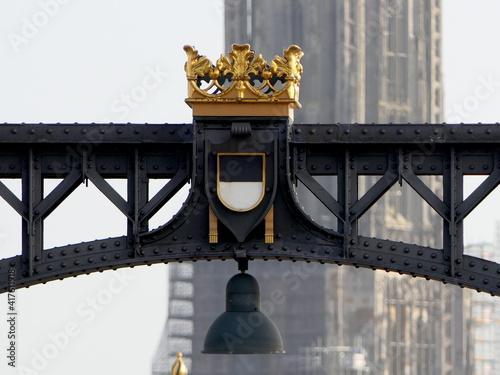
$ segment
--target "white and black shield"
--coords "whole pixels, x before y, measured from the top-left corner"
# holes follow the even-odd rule
[[[246,149],[253,150],[248,152],[238,152],[242,141],[234,136],[224,141],[220,142],[217,138],[207,140],[208,151],[205,155],[206,170],[205,168],[207,198],[213,213],[224,227],[232,233],[237,241],[242,242],[249,238],[250,233],[262,222],[272,207],[276,191],[276,178],[277,168],[276,151],[277,145],[275,136],[268,140],[262,137],[257,141],[250,137],[244,138]],[[222,230],[221,241],[232,241],[226,230]],[[255,233],[255,238],[264,237],[264,227],[261,232]]]
[[[250,211],[259,205],[262,201],[265,191],[265,153],[219,153],[217,156],[217,194],[222,204],[231,210],[241,212]]]

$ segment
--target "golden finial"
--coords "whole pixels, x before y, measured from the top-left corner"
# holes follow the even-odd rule
[[[183,356],[182,352],[178,352],[177,355],[177,359],[172,368],[171,374],[174,375],[188,375],[188,370],[182,358]]]
[[[261,54],[256,56],[248,44],[239,45],[233,44],[229,57],[222,55],[214,65],[206,57],[199,54],[194,46],[184,46],[187,57],[185,68],[188,84],[188,97],[186,101],[193,109],[194,115],[212,115],[223,114],[227,116],[235,115],[280,116],[282,112],[289,116],[292,109],[301,107],[299,101],[299,87],[303,69],[299,59],[304,55],[300,47],[293,45],[284,51],[283,57],[276,56],[268,66]],[[250,106],[241,104],[253,104]]]

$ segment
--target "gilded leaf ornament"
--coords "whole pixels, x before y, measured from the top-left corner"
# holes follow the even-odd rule
[[[227,56],[221,55],[214,66],[205,56],[200,56],[194,46],[184,46],[187,57],[185,69],[189,85],[189,97],[186,101],[190,103],[204,101],[212,102],[221,101],[227,102],[234,101],[238,102],[247,101],[270,101],[274,102],[279,101],[295,103],[296,107],[300,107],[298,100],[298,89],[303,69],[299,59],[304,55],[300,47],[293,45],[284,51],[284,57],[276,56],[269,66],[260,54],[256,56],[248,44],[233,44],[232,49]]]

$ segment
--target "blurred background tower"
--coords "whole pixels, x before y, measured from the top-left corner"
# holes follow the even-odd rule
[[[500,299],[489,295],[481,293],[473,295],[473,305],[474,339],[475,361],[474,375],[492,375],[500,372]],[[466,251],[469,254],[491,260],[496,262],[500,262],[500,222],[497,222],[495,230],[496,238],[494,243],[478,243],[467,246]]]
[[[205,333],[212,322],[223,310],[225,283],[237,270],[236,262],[199,262],[189,265],[191,277],[179,279],[184,264],[170,264],[170,298],[169,315],[162,340],[154,361],[153,375],[166,374],[174,361],[176,352],[181,350],[192,375],[261,373],[314,375],[343,374],[472,375],[473,362],[471,328],[471,294],[456,287],[400,275],[347,267],[327,266],[311,263],[250,261],[249,270],[261,283],[263,307],[280,329],[287,354],[270,356],[201,355]],[[442,122],[441,43],[441,10],[439,1],[361,0],[225,0],[226,52],[233,43],[247,43],[268,61],[292,44],[298,44],[305,53],[302,62],[305,71],[301,81],[301,110],[295,111],[295,123],[407,123]],[[361,234],[440,247],[442,224],[429,206],[404,185],[392,189],[364,215],[360,225]],[[307,213],[320,225],[336,229],[336,219],[318,201],[299,186],[299,198]],[[319,180],[335,196],[336,180]],[[371,176],[360,178],[360,184],[367,188],[375,182]],[[177,309],[180,301],[186,310]],[[436,191],[441,183],[436,180]]]

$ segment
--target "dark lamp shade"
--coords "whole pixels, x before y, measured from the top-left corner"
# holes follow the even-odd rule
[[[208,330],[205,340],[203,353],[210,354],[261,354],[284,353],[281,336],[276,326],[269,317],[260,311],[260,289],[256,279],[248,274],[242,273],[234,276],[230,279],[226,287],[226,311],[217,318]]]

